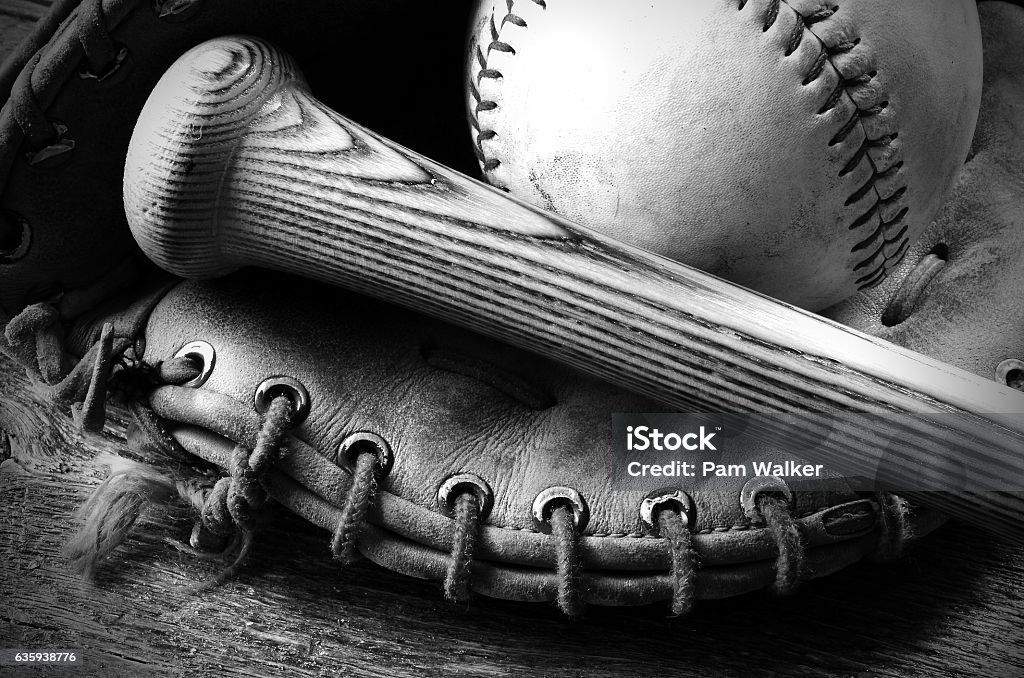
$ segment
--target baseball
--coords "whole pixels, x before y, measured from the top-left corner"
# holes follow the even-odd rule
[[[975,0],[906,0],[897,4],[882,0],[657,0],[641,3],[604,0],[483,0],[475,11],[467,53],[467,104],[475,148],[485,179],[512,194],[571,220],[804,308],[817,311],[879,283],[896,267],[942,203],[968,153],[978,113],[981,89],[981,41]]]

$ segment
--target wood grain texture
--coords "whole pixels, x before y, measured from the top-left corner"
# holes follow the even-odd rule
[[[692,617],[669,619],[666,604],[637,608],[590,608],[584,620],[570,623],[553,606],[480,599],[468,605],[445,604],[439,584],[405,578],[364,562],[344,570],[330,559],[327,534],[279,509],[261,536],[253,560],[237,579],[200,596],[182,593],[182,586],[210,575],[210,566],[177,553],[161,539],[187,537],[191,518],[177,506],[161,507],[145,516],[143,528],[109,559],[94,583],[83,583],[69,572],[59,550],[74,526],[71,514],[105,475],[94,456],[123,446],[123,429],[117,414],[102,436],[79,437],[67,416],[41,400],[18,368],[0,355],[0,425],[9,441],[0,479],[0,647],[82,648],[86,658],[81,670],[3,668],[5,676],[185,676],[207,678],[226,676],[584,676],[602,678],[629,676],[864,676],[896,678],[939,675],[1011,678],[1024,670],[1024,548],[1000,544],[964,525],[950,525],[913,546],[906,558],[892,565],[862,564],[822,580],[807,582],[793,598],[777,599],[761,593],[699,604]]]
[[[179,59],[158,84],[141,115],[128,153],[124,188],[126,212],[136,238],[148,255],[167,269],[185,277],[212,277],[249,264],[298,273],[413,307],[573,365],[672,406],[693,411],[779,412],[838,415],[855,411],[887,415],[939,413],[942,417],[858,418],[833,422],[840,432],[803,455],[848,476],[874,477],[884,454],[885,485],[923,504],[957,512],[979,525],[1024,542],[1024,394],[618,242],[521,203],[378,136],[331,111],[310,96],[292,59],[265,43],[244,37],[206,42]],[[765,435],[777,443],[790,444],[795,433],[817,439],[812,421],[796,419],[781,427],[765,421]],[[964,487],[968,493],[938,496],[920,483],[925,472],[948,479],[940,489]]]

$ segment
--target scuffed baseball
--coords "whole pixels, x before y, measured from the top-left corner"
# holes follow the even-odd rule
[[[968,152],[978,114],[981,85],[981,42],[975,0],[842,0],[658,0],[643,3],[602,0],[484,0],[476,9],[468,49],[467,103],[475,147],[485,179],[510,193],[582,224],[805,308],[819,310],[880,282],[900,261],[943,202]]]

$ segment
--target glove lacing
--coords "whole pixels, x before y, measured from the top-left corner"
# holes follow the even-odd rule
[[[263,479],[279,458],[284,439],[294,415],[295,405],[288,396],[280,395],[273,399],[265,415],[255,446],[252,450],[243,445],[237,445],[232,452],[229,467],[229,476],[219,479],[206,496],[190,540],[191,548],[172,541],[177,548],[201,557],[231,561],[214,577],[189,588],[193,591],[203,591],[218,585],[236,574],[246,560],[251,550],[258,525],[257,516],[269,497]]]
[[[582,615],[584,610],[583,593],[582,558],[580,553],[579,534],[577,529],[575,516],[572,507],[564,504],[557,504],[552,509],[550,518],[551,534],[554,539],[558,579],[557,604],[568,617],[577,617]]]
[[[14,357],[47,387],[47,395],[57,404],[70,405],[78,424],[88,432],[103,428],[108,381],[132,393],[126,400],[140,431],[161,450],[180,461],[187,456],[161,428],[154,415],[139,403],[138,393],[163,384],[183,384],[197,377],[202,370],[189,355],[152,365],[119,363],[123,369],[111,380],[114,358],[112,325],[105,324],[97,341],[70,372],[64,369],[64,346],[59,312],[52,305],[41,303],[27,307],[7,325],[6,332]],[[194,485],[178,483],[179,493],[196,505],[200,513],[189,546],[172,540],[173,545],[198,557],[230,562],[218,575],[193,587],[196,591],[213,587],[237,573],[252,549],[256,527],[256,515],[268,497],[261,480],[277,459],[295,406],[287,396],[279,396],[271,402],[253,450],[239,444],[232,453],[228,475],[197,495]],[[344,498],[341,515],[331,540],[333,557],[346,564],[358,559],[358,544],[375,498],[381,465],[372,448],[364,448],[353,459],[353,485]],[[791,593],[801,580],[804,563],[803,543],[787,502],[767,492],[757,497],[756,509],[772,534],[778,552],[772,589],[779,594]],[[481,524],[479,498],[472,492],[464,492],[455,497],[452,548],[444,583],[445,597],[452,601],[469,600],[473,555]],[[570,506],[554,506],[549,520],[555,545],[558,577],[557,603],[568,616],[583,614],[583,580],[579,536]],[[659,532],[670,548],[673,589],[672,614],[681,615],[691,611],[695,598],[695,558],[691,534],[676,511],[663,510],[658,513]],[[897,495],[878,493],[880,534],[875,560],[893,560],[901,554],[907,531],[907,503]],[[90,572],[95,563],[87,558],[81,569]],[[99,558],[114,546],[95,547]],[[132,486],[121,478],[118,487]]]
[[[876,493],[876,500],[879,506],[879,538],[873,558],[876,562],[890,562],[899,559],[902,555],[906,540],[910,536],[909,507],[907,500],[895,494],[887,492]]]
[[[55,403],[71,406],[76,420],[86,432],[103,428],[108,383],[113,381],[134,394],[164,384],[183,384],[197,377],[202,369],[187,355],[153,365],[120,363],[122,369],[112,381],[113,326],[105,324],[97,341],[70,372],[64,368],[64,346],[59,313],[52,305],[39,303],[26,308],[5,327],[14,358],[47,386],[47,394]],[[253,451],[239,444],[233,451],[227,475],[208,488],[197,488],[195,482],[178,482],[172,485],[200,511],[189,545],[168,539],[174,546],[197,557],[228,562],[227,566],[212,578],[190,588],[199,592],[217,585],[238,573],[251,551],[257,526],[256,516],[268,499],[262,478],[276,462],[295,407],[290,398],[280,395],[271,401]],[[366,448],[354,457],[352,488],[347,492],[330,547],[335,558],[346,564],[358,559],[358,545],[377,491],[380,462],[373,450]],[[802,576],[804,557],[802,540],[787,502],[767,492],[758,496],[755,504],[773,537],[778,552],[772,589],[781,595],[794,591]],[[472,562],[481,522],[479,499],[473,492],[464,492],[455,497],[452,548],[444,584],[445,597],[454,602],[469,600]],[[578,534],[571,506],[553,506],[550,523],[556,551],[559,608],[573,618],[584,611],[582,563]],[[672,615],[682,615],[691,611],[695,600],[696,559],[690,534],[678,511],[658,511],[658,529],[671,551]],[[877,494],[880,531],[875,560],[892,560],[900,556],[907,534],[907,508],[905,500],[891,493]],[[123,540],[142,506],[128,512],[128,525],[99,518],[93,543],[83,546],[81,537],[68,546],[81,570],[91,574],[96,562]],[[166,486],[117,473],[106,480],[83,510],[97,516],[123,503],[126,496],[146,496],[138,487],[147,486],[150,492],[166,491]],[[164,432],[153,414],[132,396],[126,400],[139,431],[159,448],[178,461],[187,456]]]
[[[71,406],[76,423],[84,430],[93,432],[101,430],[105,419],[105,401],[114,358],[113,343],[113,325],[104,323],[99,339],[69,372],[65,367],[65,353],[60,312],[50,304],[38,303],[27,307],[7,324],[5,334],[15,360],[25,367],[31,376],[46,385],[45,395],[50,401],[63,406]]]
[[[792,514],[788,501],[772,493],[767,492],[757,495],[755,500],[756,510],[763,518],[775,542],[778,555],[775,567],[775,579],[772,586],[772,591],[780,595],[788,595],[796,589],[803,574],[804,566],[804,547],[797,523]]]
[[[280,457],[285,438],[293,423],[296,405],[287,395],[281,394],[272,399],[265,413],[255,446],[251,449],[240,444],[233,449],[228,466],[229,476],[221,478],[192,501],[200,514],[193,528],[189,546],[169,538],[168,543],[199,558],[227,562],[227,566],[210,579],[190,587],[190,591],[199,592],[216,586],[235,575],[244,564],[251,551],[258,526],[258,517],[268,498],[264,478]],[[138,366],[137,371],[147,375],[151,387],[163,384],[184,384],[199,376],[202,370],[192,355],[185,355],[150,366]],[[140,427],[149,440],[160,448],[162,440],[152,438],[152,431],[161,429],[155,420],[152,427]]]
[[[340,517],[332,537],[330,545],[333,556],[344,564],[350,564],[358,559],[357,543],[365,530],[367,516],[376,495],[378,484],[378,455],[369,448],[364,448],[356,456],[353,471],[353,484],[345,498]]]
[[[11,87],[9,99],[13,119],[31,150],[27,153],[28,163],[34,164],[73,150],[76,142],[69,138],[67,128],[58,122],[50,120],[33,86],[33,80],[44,51],[40,50],[25,64]],[[127,50],[117,45],[111,37],[102,5],[102,0],[87,0],[76,7],[79,19],[70,24],[77,32],[77,40],[88,69],[80,77],[102,80],[112,74],[127,58]],[[11,233],[5,233],[15,227],[7,219],[0,222],[0,239],[13,237]],[[6,183],[6,167],[0,167],[0,186]],[[61,10],[70,13],[70,6]],[[64,3],[69,6],[75,3]]]
[[[89,576],[99,560],[125,539],[147,502],[164,501],[170,490],[186,500],[200,512],[189,545],[173,540],[167,540],[178,549],[204,559],[227,561],[228,565],[212,578],[189,588],[195,592],[214,587],[237,573],[252,549],[258,516],[268,497],[263,478],[280,456],[283,440],[290,427],[296,407],[290,398],[282,394],[271,400],[253,449],[238,444],[232,452],[227,475],[210,487],[192,478],[169,479],[153,471],[137,469],[115,473],[102,483],[79,513],[85,526],[66,549],[74,567]],[[89,422],[88,430],[98,430],[105,419],[105,402],[108,380],[127,395],[126,400],[139,431],[154,447],[178,462],[190,457],[163,429],[153,414],[141,404],[141,393],[161,385],[183,384],[195,378],[202,370],[189,355],[151,365],[121,361],[121,370],[111,379],[112,349],[112,325],[106,324],[98,341],[68,375],[48,387],[55,402],[81,404],[81,422]],[[7,336],[17,359],[38,377],[60,375],[52,366],[63,362],[63,347],[59,337],[56,311],[50,306],[38,304],[25,310],[7,326]]]
[[[461,492],[455,500],[454,507],[455,526],[453,531],[452,548],[444,582],[444,596],[451,602],[464,602],[471,597],[470,582],[474,552],[480,529],[481,517],[481,507],[477,495],[472,492]]]
[[[691,532],[678,508],[674,509],[664,508],[657,513],[658,534],[667,542],[671,557],[671,573],[673,588],[673,595],[671,603],[671,612],[674,617],[687,614],[692,610],[696,597],[696,589],[695,582],[697,565]]]

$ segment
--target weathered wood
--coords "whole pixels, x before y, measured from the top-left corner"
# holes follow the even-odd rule
[[[0,647],[84,649],[86,662],[76,676],[290,676],[581,675],[602,677],[648,675],[693,676],[911,676],[960,674],[995,678],[1020,675],[1024,665],[1024,549],[1001,544],[964,525],[950,525],[913,547],[905,559],[889,566],[861,564],[833,576],[808,583],[791,599],[775,599],[763,594],[701,604],[691,617],[670,620],[665,604],[635,609],[591,608],[583,622],[568,622],[554,607],[481,599],[469,605],[447,605],[437,584],[409,579],[366,563],[343,569],[329,559],[328,535],[279,509],[261,538],[252,561],[237,579],[202,595],[185,594],[181,587],[211,575],[213,566],[182,555],[163,542],[163,537],[186,538],[191,522],[185,510],[169,505],[147,515],[143,530],[110,558],[94,583],[84,583],[71,574],[59,550],[74,526],[72,513],[104,476],[93,457],[123,446],[123,425],[113,423],[102,436],[80,437],[66,415],[41,400],[15,365],[0,357],[0,425],[10,443],[0,481]],[[4,669],[3,676],[73,675],[66,669]]]

